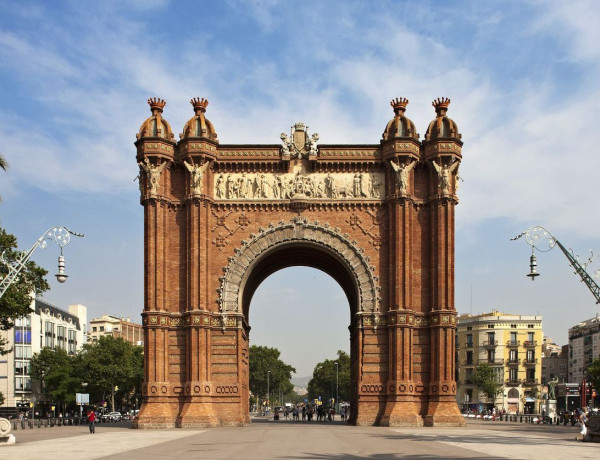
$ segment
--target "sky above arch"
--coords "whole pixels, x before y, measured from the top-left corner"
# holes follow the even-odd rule
[[[510,243],[509,238],[533,225],[543,225],[584,259],[590,248],[600,251],[600,218],[596,195],[600,158],[596,151],[600,52],[600,3],[593,1],[554,2],[550,1],[362,1],[239,1],[205,2],[179,1],[25,2],[0,0],[0,152],[10,164],[9,172],[0,174],[0,224],[18,237],[22,248],[29,247],[49,226],[64,225],[86,234],[85,240],[73,240],[65,250],[69,279],[66,285],[53,284],[45,299],[61,307],[73,302],[88,305],[90,318],[109,312],[138,319],[143,308],[142,219],[133,142],[142,121],[150,114],[145,100],[156,95],[168,101],[164,114],[177,136],[192,114],[191,97],[209,98],[207,117],[213,122],[222,143],[279,143],[279,134],[300,120],[320,135],[320,143],[377,143],[393,112],[388,102],[397,96],[409,98],[407,113],[423,136],[435,113],[430,101],[441,96],[452,98],[448,115],[457,122],[464,140],[460,196],[456,219],[456,309],[462,313],[498,310],[514,313],[543,315],[545,333],[560,343],[566,343],[568,327],[599,312],[593,298],[557,250],[538,256],[540,278],[533,284],[526,277],[530,249],[522,240]],[[299,291],[315,275],[309,271],[303,276],[295,274],[277,281]],[[57,253],[49,248],[35,253],[35,260],[53,272]],[[308,363],[290,363],[306,370],[343,346],[332,344],[331,349]]]

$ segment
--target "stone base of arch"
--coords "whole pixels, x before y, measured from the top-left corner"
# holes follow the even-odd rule
[[[455,399],[452,396],[450,400],[429,401],[427,413],[424,418],[424,426],[430,427],[439,426],[443,426],[462,427],[466,426],[465,420],[459,409]]]
[[[419,404],[414,401],[412,397],[406,397],[387,401],[385,412],[381,420],[380,426],[395,426],[420,427],[424,425],[423,417],[419,413]]]

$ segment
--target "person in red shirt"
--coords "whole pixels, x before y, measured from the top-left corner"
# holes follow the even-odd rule
[[[87,414],[87,418],[88,420],[90,433],[93,434],[95,433],[95,425],[96,417],[94,409],[90,409]]]

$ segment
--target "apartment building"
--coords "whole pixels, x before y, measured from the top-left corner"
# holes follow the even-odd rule
[[[478,315],[459,315],[457,326],[457,381],[458,385],[457,400],[460,407],[487,406],[492,405],[499,409],[505,408],[509,413],[537,412],[540,407],[542,368],[542,347],[543,337],[541,316],[534,316],[510,314],[493,311]],[[480,363],[488,363],[495,371],[502,390],[493,401],[488,401],[487,397],[476,388],[472,381],[474,371]]]

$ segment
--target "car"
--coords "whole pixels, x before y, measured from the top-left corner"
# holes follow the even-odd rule
[[[107,416],[107,418],[108,420],[113,422],[122,420],[122,415],[120,412],[116,412],[110,412]]]

